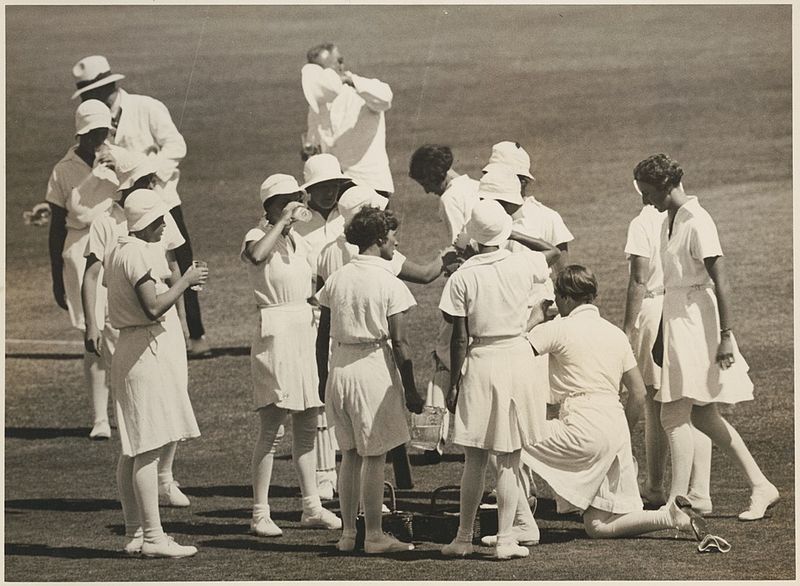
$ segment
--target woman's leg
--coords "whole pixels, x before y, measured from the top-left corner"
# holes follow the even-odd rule
[[[648,391],[645,401],[645,426],[646,476],[643,495],[652,505],[659,506],[663,505],[666,501],[663,488],[668,444],[666,435],[660,421],[661,403],[651,398],[654,391],[653,387],[648,387]]]
[[[315,451],[316,457],[316,479],[320,498],[329,499],[333,498],[336,485],[336,457],[335,440],[333,430],[329,427],[324,409],[318,409],[316,428],[317,426]]]
[[[158,469],[159,495],[161,502],[167,506],[176,507],[186,507],[190,506],[190,500],[180,490],[173,476],[173,465],[178,442],[170,442],[161,448]]]
[[[458,532],[454,541],[442,548],[442,554],[448,556],[464,556],[472,553],[473,526],[478,507],[483,494],[484,486],[484,478],[489,452],[480,448],[470,447],[464,447],[465,460],[460,487],[460,511]]]
[[[110,439],[110,428],[108,416],[109,390],[106,381],[106,371],[102,358],[91,352],[84,352],[83,363],[85,381],[90,392],[93,411],[93,427],[89,435],[90,439]]]
[[[712,503],[710,495],[710,484],[712,449],[713,445],[710,438],[693,426],[694,456],[690,480],[689,491],[686,496],[692,503],[694,509],[704,514],[712,513]]]
[[[286,411],[272,404],[258,410],[260,427],[258,437],[254,446],[252,458],[252,475],[254,502],[253,509],[253,517],[251,523],[251,531],[260,536],[279,536],[283,532],[271,521],[268,500],[268,493],[271,479],[275,450],[278,442],[282,436],[282,424],[286,416]]]
[[[373,554],[409,551],[414,549],[414,544],[402,542],[389,535],[384,535],[382,527],[382,509],[384,490],[384,482],[386,453],[374,456],[363,456],[363,461],[361,477],[361,493],[363,504],[365,520],[365,538],[364,549],[366,553]]]
[[[342,461],[338,479],[339,483],[339,496],[343,527],[342,536],[336,547],[341,551],[351,551],[355,548],[356,530],[356,519],[358,512],[358,508],[361,497],[361,489],[362,459],[355,449],[342,451]]]
[[[509,559],[515,557],[525,557],[530,553],[525,547],[519,546],[512,530],[512,524],[519,505],[520,492],[522,484],[519,474],[519,466],[521,449],[510,453],[498,453],[496,457],[497,465],[497,492],[498,514],[498,529],[496,549],[496,557],[503,559]]]
[[[687,515],[678,509],[673,501],[669,506],[653,511],[640,511],[623,514],[616,514],[590,507],[584,512],[583,519],[586,532],[590,538],[597,539],[628,537],[661,530],[676,529],[690,530],[689,519]]]
[[[672,402],[662,404],[660,418],[662,426],[667,436],[671,455],[672,479],[669,495],[669,501],[674,501],[675,497],[680,495],[685,496],[688,492],[694,456],[694,440],[691,419],[693,404],[692,399],[683,398]]]
[[[315,443],[317,432],[317,422],[318,408],[311,408],[301,412],[292,412],[292,453],[293,461],[299,480],[301,493],[303,497],[303,512],[301,518],[301,525],[305,527],[315,527],[329,529],[341,529],[341,521],[334,513],[322,507],[316,478],[316,462]]]
[[[126,456],[120,453],[117,463],[116,472],[116,478],[125,527],[125,544],[122,551],[129,554],[140,553],[143,540],[143,532],[133,484],[133,472],[134,458]]]
[[[709,436],[714,443],[739,464],[751,489],[751,501],[750,508],[739,516],[741,520],[754,520],[762,517],[767,507],[776,502],[779,497],[777,489],[772,485],[760,469],[738,432],[720,415],[716,405],[712,403],[701,407],[696,407],[693,413],[692,421],[699,430]]]

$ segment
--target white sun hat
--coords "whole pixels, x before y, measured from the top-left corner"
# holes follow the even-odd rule
[[[521,206],[524,202],[521,193],[521,184],[516,174],[508,167],[504,165],[495,165],[483,175],[479,183],[478,192],[479,199],[484,199],[507,202]]]
[[[342,173],[341,166],[337,158],[333,155],[326,153],[310,156],[305,163],[303,173],[304,179],[302,190],[321,182],[336,179],[351,179]]]
[[[341,196],[337,203],[337,207],[340,214],[343,218],[346,226],[352,219],[362,208],[367,206],[374,207],[384,210],[388,204],[388,198],[382,196],[369,187],[356,185],[346,190]]]
[[[310,107],[314,113],[319,113],[319,104],[332,101],[340,92],[343,84],[340,77],[335,70],[328,68],[324,68],[317,64],[309,63],[304,65],[301,71],[301,82],[304,95]]]
[[[473,208],[470,219],[466,225],[466,234],[480,244],[487,246],[500,246],[506,241],[511,233],[513,221],[498,202],[486,199],[477,202]]]
[[[82,93],[125,78],[123,74],[116,74],[112,73],[109,63],[104,56],[95,55],[83,58],[74,66],[72,72],[75,79],[77,90],[72,96],[72,99],[79,97]]]
[[[136,232],[141,230],[157,219],[170,212],[159,195],[153,191],[148,189],[138,189],[131,194],[127,199],[125,203],[124,210],[129,232]]]
[[[531,162],[528,153],[524,150],[519,143],[508,141],[504,141],[493,145],[491,155],[489,160],[489,164],[498,163],[508,166],[513,169],[515,174],[524,176],[532,180],[534,179],[530,171]],[[483,171],[487,171],[486,167]]]
[[[76,135],[84,135],[94,129],[101,128],[111,128],[111,114],[109,109],[105,104],[98,100],[91,99],[81,103],[77,108],[75,114],[75,119]]]
[[[259,196],[262,204],[271,198],[279,195],[288,194],[293,194],[302,191],[295,178],[290,175],[278,173],[271,175],[261,184]]]
[[[155,173],[158,169],[158,163],[155,157],[149,157],[139,153],[130,153],[128,156],[116,158],[116,169],[117,175],[120,181],[119,190],[129,189],[137,180],[147,175]]]

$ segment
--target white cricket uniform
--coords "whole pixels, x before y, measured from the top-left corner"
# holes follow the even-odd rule
[[[173,121],[166,106],[160,101],[148,96],[132,94],[120,89],[115,102],[111,107],[112,119],[118,120],[118,125],[109,137],[112,143],[132,152],[141,153],[158,161],[156,175],[159,181],[154,189],[170,209],[181,204],[177,189],[180,176],[179,163],[186,155],[186,143]]]
[[[526,197],[522,209],[530,234],[541,234],[541,236],[536,236],[556,246],[568,243],[575,239],[565,224],[560,214],[554,210],[541,203],[532,196]]]
[[[92,221],[106,214],[113,203],[111,197],[116,192],[118,184],[115,174],[104,166],[91,167],[76,154],[75,147],[71,147],[54,168],[49,178],[45,200],[66,210],[66,223],[67,233],[62,252],[63,264],[63,279],[68,310],[72,326],[82,331],[86,329],[81,299],[81,285],[86,263],[83,255]],[[103,322],[104,303],[103,292],[98,289],[96,310],[97,323]]]
[[[688,201],[676,212],[670,236],[668,220],[663,223],[661,234],[661,254],[664,276],[663,336],[664,346],[661,386],[655,398],[664,403],[687,397],[699,404],[716,402],[731,404],[753,399],[753,385],[747,373],[749,368],[732,337],[735,363],[727,369],[721,369],[716,361],[716,354],[720,340],[720,327],[717,303],[713,282],[707,272],[703,259],[723,255],[716,227],[711,217],[700,205],[696,197],[690,196]]]
[[[309,109],[306,141],[320,147],[321,152],[333,154],[340,162],[343,173],[358,184],[367,186],[377,191],[393,192],[394,188],[386,147],[386,129],[384,112],[392,107],[393,94],[389,85],[377,79],[371,79],[352,74],[354,87],[339,82],[331,93],[332,101],[319,104],[319,113]]]
[[[538,354],[550,354],[551,381],[557,391],[565,396],[558,420],[548,420],[544,439],[523,449],[522,462],[547,481],[557,495],[558,511],[570,510],[563,501],[583,511],[589,507],[618,514],[642,510],[628,428],[623,407],[619,400],[619,390],[623,373],[636,367],[636,362],[626,336],[621,330],[600,316],[597,306],[586,304],[575,308],[569,316],[541,324],[528,333],[528,339]]]
[[[629,224],[624,251],[628,260],[634,255],[648,260],[647,278],[641,307],[634,324],[631,343],[645,385],[660,388],[661,369],[653,360],[652,349],[655,342],[662,314],[664,289],[661,262],[661,230],[666,218],[666,212],[660,212],[651,205],[645,205],[637,216]]]
[[[309,222],[295,222],[292,226],[293,232],[303,238],[308,245],[308,262],[315,271],[320,253],[325,246],[334,241],[340,236],[344,234],[344,219],[334,206],[326,219],[318,210],[310,209],[312,218]]]
[[[333,273],[318,294],[320,305],[331,309],[331,355],[325,402],[327,416],[333,424],[338,445],[344,450],[356,449],[360,456],[377,456],[410,440],[405,414],[404,391],[390,345],[389,317],[403,312],[417,304],[405,284],[396,277],[390,262],[378,257],[358,255],[352,261]]]
[[[135,287],[148,273],[154,282],[158,295],[169,289],[165,281],[171,274],[163,250],[130,236],[123,236],[111,253],[106,276],[108,287],[109,317],[112,325],[121,331],[111,369],[111,376],[117,422],[119,428],[122,453],[130,457],[161,447],[168,443],[198,437],[200,434],[188,394],[188,376],[186,350],[182,329],[175,307],[170,307],[164,315],[153,321],[146,316],[137,297]]]
[[[543,254],[531,251],[515,253],[502,249],[493,252],[475,255],[466,261],[447,281],[438,307],[448,315],[467,318],[468,333],[472,338],[463,366],[455,417],[453,443],[500,452],[512,452],[539,439],[547,413],[543,402],[534,400],[535,391],[532,380],[533,353],[524,336],[528,315],[527,303],[532,289],[547,278],[549,270]]]
[[[313,271],[309,263],[310,245],[291,228],[287,236],[280,236],[266,260],[255,265],[243,255],[248,242],[259,241],[272,230],[273,226],[262,222],[246,234],[241,251],[242,259],[247,269],[259,313],[259,318],[251,349],[251,368],[253,384],[253,402],[255,410],[273,404],[281,408],[293,411],[300,411],[321,406],[318,394],[318,376],[316,366],[316,330],[311,306],[307,300],[313,295],[312,284]]]
[[[344,234],[342,234],[333,241],[327,244],[320,253],[317,262],[317,275],[326,283],[332,274],[343,266],[347,264],[359,254],[358,247],[352,244],[348,243]],[[395,250],[391,261],[389,261],[393,275],[398,276],[406,259],[403,254]]]

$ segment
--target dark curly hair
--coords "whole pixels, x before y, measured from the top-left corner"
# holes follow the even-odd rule
[[[596,279],[593,273],[587,268],[581,265],[569,265],[559,272],[554,285],[555,291],[559,296],[564,297],[585,303],[591,303],[596,298],[598,287]]]
[[[346,241],[359,247],[360,253],[379,241],[386,239],[389,231],[398,229],[399,221],[392,211],[367,206],[358,211],[345,229]]]
[[[336,47],[335,43],[327,42],[316,45],[307,51],[307,63],[317,63],[320,55],[325,52],[332,52],[335,47]]]
[[[634,179],[648,183],[661,189],[664,189],[676,187],[681,181],[683,174],[683,170],[677,162],[672,159],[666,154],[659,154],[651,156],[637,164],[633,173]]]
[[[410,161],[409,170],[409,176],[420,183],[424,182],[441,184],[443,182],[448,171],[452,167],[453,161],[453,155],[450,147],[445,145],[427,144],[418,148],[413,154]]]

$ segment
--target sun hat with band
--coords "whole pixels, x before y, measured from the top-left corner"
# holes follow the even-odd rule
[[[337,202],[337,208],[344,221],[345,225],[349,224],[352,219],[362,208],[367,206],[374,207],[384,210],[388,204],[388,199],[382,196],[369,187],[356,185],[346,190]]]
[[[521,184],[516,174],[510,168],[501,165],[497,165],[485,173],[480,180],[478,188],[478,197],[482,199],[508,202],[517,205],[522,205],[524,201],[521,195]]]
[[[332,101],[341,91],[343,84],[339,75],[336,71],[330,68],[324,68],[317,64],[309,63],[304,65],[301,71],[301,83],[304,95],[311,109],[315,114],[319,112],[319,104]]]
[[[341,166],[337,158],[333,155],[326,153],[311,156],[305,163],[303,172],[304,178],[304,182],[301,188],[305,189],[309,187],[322,182],[336,179],[345,180],[351,179],[342,173]]]
[[[259,194],[260,200],[262,204],[268,200],[276,196],[286,194],[294,194],[303,191],[293,176],[286,174],[277,173],[269,176],[261,185]]]
[[[130,194],[125,203],[124,210],[129,232],[137,232],[145,228],[154,221],[170,212],[159,195],[153,191],[148,189],[139,189]]]
[[[474,205],[470,219],[465,227],[466,233],[470,238],[485,246],[499,246],[506,242],[512,230],[512,219],[497,201],[484,199]]]
[[[105,104],[98,100],[91,99],[83,102],[77,107],[75,114],[75,120],[76,136],[84,135],[93,130],[99,128],[111,128],[111,114],[109,109]]]
[[[488,171],[487,167],[493,163],[497,163],[505,165],[511,168],[515,174],[524,176],[531,180],[535,179],[530,173],[530,157],[523,147],[518,143],[508,141],[504,141],[493,145],[489,163],[483,170]]]
[[[75,79],[77,90],[72,96],[73,100],[89,90],[124,79],[125,75],[112,73],[109,63],[104,56],[95,55],[83,58],[74,66],[72,72]]]

